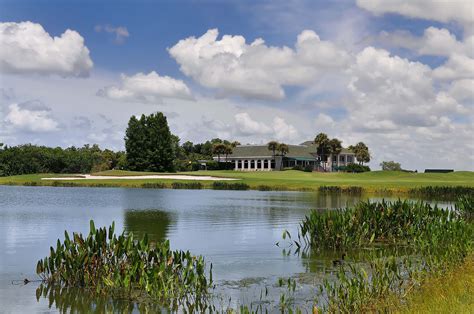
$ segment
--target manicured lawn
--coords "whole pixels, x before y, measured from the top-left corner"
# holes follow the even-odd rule
[[[205,175],[221,177],[237,178],[251,187],[256,189],[262,186],[283,190],[315,190],[320,186],[359,186],[364,188],[368,191],[389,190],[396,192],[404,192],[409,188],[425,186],[467,186],[474,187],[474,172],[467,171],[442,174],[435,174],[376,171],[358,174],[346,173],[311,173],[289,170],[290,171],[260,172],[212,171],[183,172],[178,174],[197,175]],[[110,176],[112,178],[105,180],[86,180],[64,181],[71,182],[76,186],[104,186],[139,187],[144,183],[162,183],[166,186],[171,186],[171,183],[178,181],[171,179],[146,179],[128,180],[114,179],[113,176],[142,175],[157,174],[149,172],[133,172],[112,170],[93,174]],[[0,177],[0,184],[23,185],[53,185],[53,181],[45,181],[40,179],[44,177],[55,177],[68,175],[48,174],[36,174],[6,177]],[[211,187],[213,181],[200,181],[204,187]],[[182,180],[178,182],[187,182]]]

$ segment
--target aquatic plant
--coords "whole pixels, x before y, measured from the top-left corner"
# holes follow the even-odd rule
[[[447,211],[424,202],[398,201],[392,202],[360,202],[351,208],[322,211],[312,210],[300,225],[300,235],[309,246],[313,247],[338,249],[346,247],[365,246],[373,243],[398,244],[407,244],[422,240],[441,243],[446,232],[463,232],[466,227],[460,220],[460,214],[456,211]]]
[[[188,251],[171,251],[168,241],[157,243],[150,243],[146,234],[141,240],[135,240],[132,234],[116,236],[114,232],[114,223],[108,228],[95,229],[94,221],[90,220],[90,233],[84,238],[82,234],[74,233],[71,239],[66,230],[64,242],[57,241],[56,248],[50,247],[50,256],[38,261],[36,271],[46,284],[68,287],[82,287],[101,295],[112,295],[133,300],[138,298],[149,297],[170,308],[175,309],[180,306],[185,306],[192,311],[198,309],[203,310],[207,309],[207,301],[212,283],[212,264],[208,279],[205,274],[206,270],[204,259],[200,256],[194,256]]]
[[[201,189],[203,188],[203,184],[199,182],[173,182],[171,185],[173,189]]]
[[[243,183],[239,182],[235,183],[230,183],[223,181],[214,181],[212,185],[212,188],[216,190],[247,190],[250,188],[248,184]]]
[[[455,204],[455,210],[457,211],[462,215],[464,219],[469,220],[474,220],[474,195],[466,195],[459,198],[458,199]]]
[[[464,186],[427,186],[421,187],[412,188],[408,190],[409,195],[416,197],[424,197],[436,199],[455,199],[459,197],[466,196],[474,196],[474,187]]]
[[[151,182],[147,183],[143,183],[141,186],[142,188],[155,189],[162,189],[166,188],[166,185],[164,183],[160,182]]]
[[[317,189],[320,193],[331,194],[342,194],[361,195],[364,191],[363,187],[357,186],[321,186]]]
[[[442,273],[463,262],[465,258],[471,254],[474,246],[474,225],[466,219],[472,211],[472,200],[469,196],[459,199],[454,210],[445,210],[423,202],[399,201],[393,202],[362,202],[351,208],[322,212],[312,211],[300,225],[299,241],[294,241],[300,249],[303,240],[310,249],[341,249],[345,250],[358,247],[379,247],[379,253],[369,254],[365,261],[354,262],[346,261],[340,263],[334,280],[325,279],[320,288],[320,296],[325,300],[324,305],[326,311],[340,313],[389,311],[394,305],[393,300],[399,301],[414,287],[418,286],[426,277]],[[390,256],[380,256],[384,250],[384,246],[391,252]]]

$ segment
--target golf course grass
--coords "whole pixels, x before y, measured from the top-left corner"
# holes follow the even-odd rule
[[[455,186],[474,187],[474,172],[464,171],[449,173],[412,173],[392,171],[377,171],[362,173],[333,173],[307,172],[291,170],[285,171],[261,172],[243,172],[228,170],[230,171],[206,171],[184,172],[178,174],[234,178],[241,180],[235,182],[246,184],[250,189],[283,190],[293,191],[300,190],[317,190],[320,186],[361,187],[367,192],[386,192],[403,193],[412,188],[431,186]],[[112,170],[96,173],[92,175],[110,176],[110,179],[98,180],[65,180],[60,182],[52,180],[41,180],[41,178],[51,177],[72,176],[71,174],[35,174],[4,177],[0,177],[0,185],[77,186],[108,187],[141,187],[145,184],[154,184],[160,187],[171,187],[173,182],[193,182],[189,180],[163,179],[148,179],[150,178],[128,180],[114,178],[114,176],[134,176],[158,174],[163,175],[163,173]],[[202,183],[202,188],[212,188],[213,181],[193,181]]]

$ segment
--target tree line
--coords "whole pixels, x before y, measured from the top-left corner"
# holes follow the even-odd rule
[[[0,176],[7,176],[38,173],[89,173],[107,170],[123,166],[126,160],[124,152],[115,152],[107,149],[103,150],[97,145],[86,145],[79,147],[72,146],[64,149],[60,147],[52,147],[40,146],[29,144],[14,146],[7,146],[0,143]]]
[[[148,115],[132,116],[129,120],[125,135],[125,151],[114,152],[108,149],[101,149],[97,144],[80,147],[71,146],[67,148],[39,146],[30,144],[14,146],[5,146],[0,143],[0,176],[5,176],[38,173],[88,173],[114,169],[141,171],[166,172],[198,170],[200,166],[199,160],[208,160],[207,169],[211,170],[231,168],[227,160],[239,142],[216,138],[200,143],[195,143],[188,141],[181,144],[179,137],[171,133],[166,117],[160,112]],[[317,155],[320,161],[326,161],[331,154],[339,154],[342,149],[342,142],[336,138],[331,139],[324,133],[320,133],[315,137],[314,142],[317,146]],[[368,147],[361,142],[348,148],[353,151],[357,160],[361,164],[371,161]],[[267,146],[274,156],[278,154],[284,157],[289,151],[288,144],[271,141]],[[217,161],[213,161],[213,156],[217,156]]]

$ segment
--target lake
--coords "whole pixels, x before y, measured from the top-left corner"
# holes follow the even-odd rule
[[[36,294],[37,282],[26,285],[12,284],[13,280],[36,279],[35,269],[37,260],[49,254],[49,247],[54,246],[58,238],[63,239],[64,231],[88,233],[90,219],[94,220],[96,226],[108,226],[115,220],[116,232],[132,232],[137,235],[148,233],[151,239],[157,241],[169,238],[172,249],[190,250],[194,255],[203,255],[207,263],[212,263],[217,298],[222,299],[222,307],[261,300],[260,293],[265,290],[269,291],[264,301],[277,303],[281,289],[275,286],[279,278],[299,278],[297,302],[301,304],[311,304],[315,294],[315,281],[332,271],[331,256],[314,256],[305,258],[292,254],[284,254],[283,249],[287,245],[281,240],[284,229],[296,236],[298,224],[311,209],[335,208],[353,204],[359,200],[358,196],[323,195],[307,192],[221,191],[209,190],[130,189],[114,188],[80,188],[0,186],[0,312],[57,312],[59,306],[71,309],[70,304],[41,297],[37,301]],[[83,296],[73,306],[93,306],[95,301]],[[80,291],[74,293],[81,295]]]

